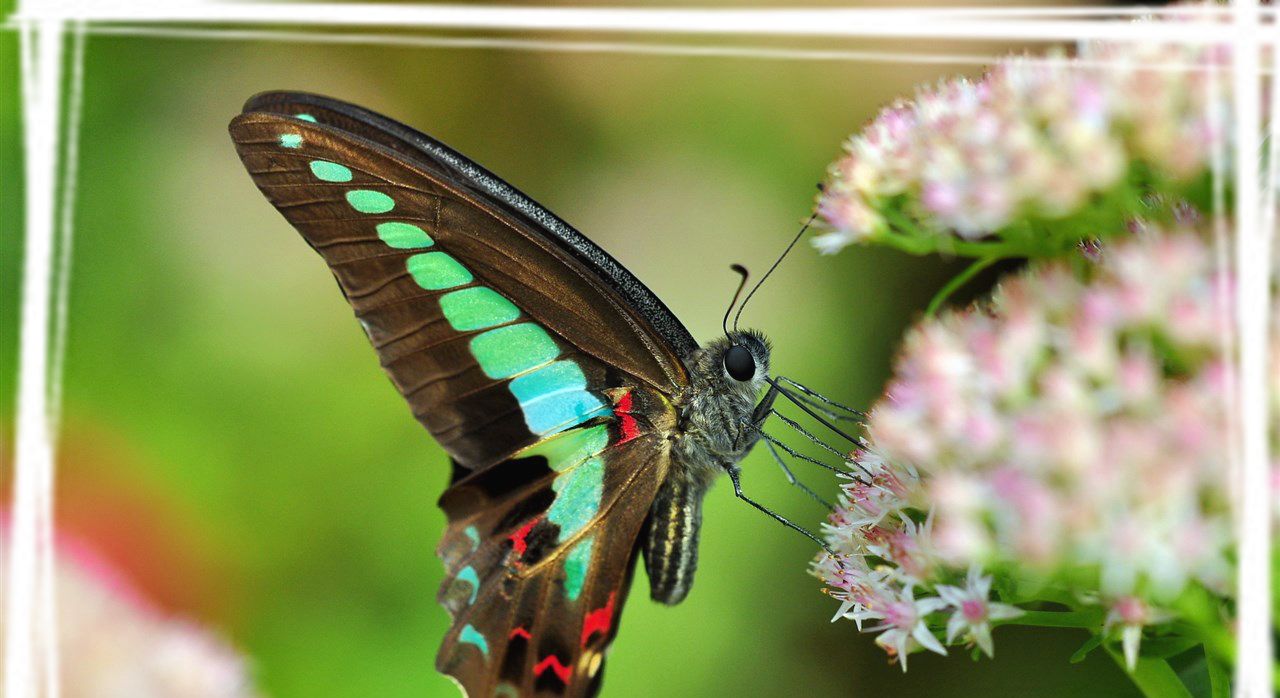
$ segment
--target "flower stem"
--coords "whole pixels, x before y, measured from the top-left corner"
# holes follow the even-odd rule
[[[1167,662],[1161,659],[1145,657],[1139,657],[1134,668],[1129,670],[1122,652],[1111,646],[1104,645],[1107,652],[1117,664],[1130,678],[1143,695],[1149,698],[1192,698],[1192,695]]]
[[[1027,246],[997,238],[979,242],[957,239],[953,236],[940,234],[922,228],[909,217],[891,207],[881,211],[890,225],[866,239],[870,243],[881,243],[913,255],[921,256],[931,254],[979,258],[994,257],[1029,257],[1038,256]]]
[[[990,256],[976,261],[950,280],[931,300],[925,311],[925,317],[933,317],[940,306],[956,291],[980,272],[998,261],[1000,257]]]
[[[1001,625],[1018,625],[1044,627],[1080,628],[1094,630],[1100,627],[1102,620],[1102,612],[1095,610],[1086,611],[1061,612],[1053,611],[1025,611],[1021,616],[997,622]]]

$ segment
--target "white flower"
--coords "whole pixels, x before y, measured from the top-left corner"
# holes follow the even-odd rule
[[[943,609],[947,604],[941,599],[933,596],[915,600],[913,587],[908,584],[899,596],[890,596],[862,610],[852,612],[848,615],[857,621],[868,620],[883,620],[881,624],[866,629],[870,631],[882,631],[875,641],[892,656],[897,658],[905,672],[907,668],[907,655],[918,646],[945,656],[946,650],[929,629],[925,618],[930,614]]]
[[[1023,614],[1022,610],[1010,605],[989,602],[989,595],[992,578],[982,575],[978,566],[974,565],[969,568],[965,589],[947,585],[939,585],[936,592],[954,610],[947,624],[947,643],[952,645],[958,637],[965,636],[991,658],[995,655],[991,634],[991,621],[1013,618]]]

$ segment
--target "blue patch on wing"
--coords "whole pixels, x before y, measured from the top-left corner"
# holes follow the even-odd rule
[[[559,360],[513,379],[508,387],[519,402],[530,432],[540,436],[564,430],[586,421],[606,408],[606,404],[594,394],[586,390],[587,380],[581,369],[575,362],[568,360]]]

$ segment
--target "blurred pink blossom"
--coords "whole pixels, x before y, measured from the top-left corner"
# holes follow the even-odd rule
[[[1099,200],[1123,190],[1130,178],[1141,183],[1140,195],[1174,193],[1208,171],[1211,152],[1222,143],[1211,110],[1224,107],[1229,79],[1212,83],[1206,67],[1225,65],[1220,47],[1122,42],[1081,44],[1074,60],[1057,53],[1047,57],[1009,57],[977,81],[957,78],[918,90],[913,99],[892,104],[845,144],[843,156],[831,166],[816,208],[826,232],[813,238],[816,248],[830,254],[854,242],[891,241],[895,235],[918,239],[920,251],[949,250],[946,239],[977,240],[999,235],[1010,226],[1025,226],[1028,220],[1054,221],[1088,210],[1095,216],[1116,205],[1124,210],[1116,225],[1131,214],[1135,195],[1117,195],[1114,205]],[[1076,242],[1093,232],[1078,225],[1061,232]],[[1042,226],[1033,235],[1051,234]]]
[[[884,620],[876,629],[895,634],[880,641],[892,654],[932,647],[904,610],[906,600],[937,629],[945,628],[945,642],[968,641],[992,655],[991,623],[1015,617],[1019,610],[990,596],[993,569],[1063,588],[1072,601],[1107,612],[1104,632],[1117,628],[1131,665],[1144,629],[1175,617],[1170,610],[1190,584],[1222,599],[1233,593],[1231,500],[1227,472],[1227,394],[1232,366],[1222,328],[1231,313],[1232,277],[1220,269],[1206,236],[1194,229],[1146,230],[1106,248],[1091,268],[1079,272],[1066,262],[1042,262],[1004,280],[986,303],[924,321],[909,332],[885,395],[870,411],[864,447],[852,455],[841,498],[824,531],[839,559],[819,558],[814,571],[828,583],[846,618]]]
[[[117,570],[87,547],[69,538],[58,540],[55,567],[55,581],[62,694],[68,698],[248,698],[255,695],[246,661],[222,637],[190,620],[167,615],[143,598]],[[4,552],[7,531],[0,538],[0,555]]]

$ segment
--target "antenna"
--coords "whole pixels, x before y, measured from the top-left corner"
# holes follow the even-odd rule
[[[747,305],[754,294],[779,265],[794,247],[816,218],[818,214],[815,211],[807,220],[799,231],[791,241],[783,252],[760,279],[747,295],[739,307],[734,319],[733,328],[737,331],[739,320],[746,305]],[[745,275],[743,280],[745,284]]]
[[[749,277],[749,271],[743,266],[735,263],[730,265],[731,270],[740,275],[741,279],[723,318],[722,323],[722,328],[726,336],[728,335],[728,318],[739,298],[744,287]]]

